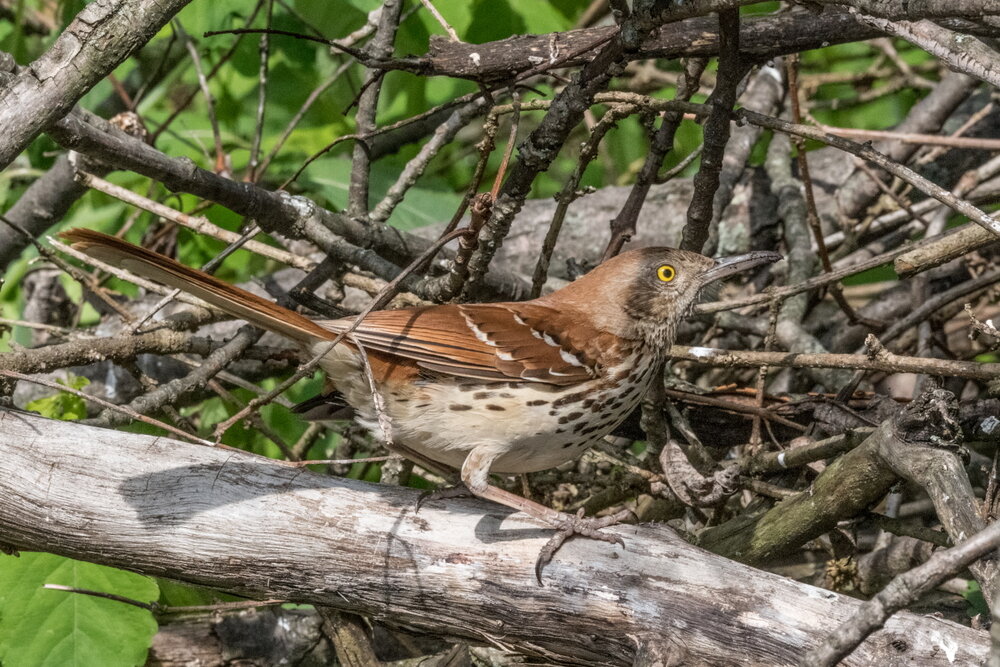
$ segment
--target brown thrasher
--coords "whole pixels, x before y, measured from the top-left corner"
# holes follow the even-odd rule
[[[706,284],[781,258],[774,252],[757,252],[716,260],[691,252],[666,248],[644,248],[616,256],[560,290],[528,302],[448,305],[370,312],[343,342],[328,350],[320,365],[361,422],[379,434],[378,417],[358,344],[364,349],[390,425],[394,448],[415,462],[460,470],[462,481],[470,493],[527,513],[558,529],[537,560],[536,575],[565,540],[574,533],[621,544],[621,539],[598,530],[623,519],[627,512],[599,519],[564,514],[489,484],[489,473],[523,473],[549,469],[578,456],[621,423],[638,404],[674,338],[675,329]],[[192,294],[231,315],[292,339],[312,356],[354,323],[354,318],[316,321],[154,252],[92,230],[74,229],[60,235],[89,256]]]

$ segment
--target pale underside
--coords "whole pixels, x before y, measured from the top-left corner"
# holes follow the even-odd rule
[[[402,384],[382,383],[379,387],[391,425],[391,440],[436,462],[459,470],[471,451],[498,456],[490,470],[499,473],[527,473],[551,468],[576,458],[620,424],[638,404],[653,375],[653,364],[634,364],[630,357],[593,379],[566,387],[530,381],[484,382],[439,374],[425,380]],[[383,437],[358,351],[347,345],[338,345],[320,364],[337,389],[355,410],[357,420],[377,436]],[[324,344],[316,343],[314,351]]]

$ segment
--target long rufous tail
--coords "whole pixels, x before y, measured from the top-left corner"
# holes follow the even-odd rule
[[[168,257],[103,233],[88,229],[74,228],[58,235],[76,249],[98,260],[125,269],[145,278],[176,288],[199,298],[228,314],[303,343],[332,338],[336,335],[304,316],[198,270],[186,266]]]

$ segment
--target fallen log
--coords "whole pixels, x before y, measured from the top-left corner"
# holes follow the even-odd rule
[[[243,452],[44,419],[33,414],[0,410],[0,544],[23,550],[40,550],[251,596],[322,605],[378,618],[382,622],[520,651],[543,659],[581,664],[791,664],[858,609],[858,601],[734,562],[694,547],[663,525],[615,527],[626,547],[583,539],[568,541],[544,571],[544,588],[534,583],[533,560],[552,531],[526,516],[480,500],[429,502],[415,515],[416,491],[321,475]],[[989,655],[987,635],[937,618],[900,613],[864,642],[843,664],[982,664]]]

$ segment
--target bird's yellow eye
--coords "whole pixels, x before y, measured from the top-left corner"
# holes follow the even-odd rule
[[[665,264],[660,266],[657,270],[657,277],[664,282],[670,282],[675,278],[676,272],[673,266]]]

